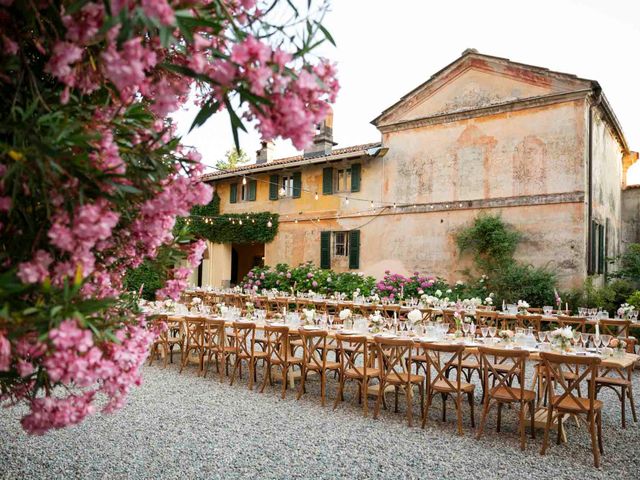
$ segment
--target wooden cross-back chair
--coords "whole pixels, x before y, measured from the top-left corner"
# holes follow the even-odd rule
[[[434,397],[440,393],[442,401],[442,422],[446,421],[446,402],[449,397],[453,400],[457,415],[457,427],[459,436],[463,434],[462,425],[462,397],[466,396],[470,407],[472,427],[475,427],[474,402],[474,395],[475,385],[462,381],[462,371],[461,366],[463,353],[465,349],[465,345],[453,345],[421,343],[427,361],[426,392],[426,400],[423,412],[422,423],[423,429],[427,423],[429,410]],[[451,373],[455,375],[454,380],[450,379]]]
[[[571,326],[574,331],[578,331],[582,333],[585,333],[586,318],[580,317],[574,317],[562,315],[558,315],[558,323],[560,327]]]
[[[449,332],[455,331],[455,321],[454,312],[455,311],[446,309],[442,311],[442,323],[448,325],[449,327]]]
[[[510,405],[519,404],[519,427],[521,450],[525,450],[525,407],[529,408],[531,437],[535,440],[535,413],[536,395],[534,391],[525,389],[525,372],[526,364],[529,354],[527,350],[510,350],[480,346],[479,351],[483,375],[484,393],[483,411],[478,431],[478,439],[482,436],[488,413],[493,405],[497,405],[497,432],[500,432],[502,408],[504,404]],[[518,386],[514,388],[513,383],[517,378]],[[508,370],[503,367],[510,364]],[[490,378],[493,384],[489,386]]]
[[[413,385],[418,386],[421,403],[421,413],[424,406],[424,385],[425,377],[411,373],[410,368],[412,361],[412,351],[415,345],[413,341],[409,339],[388,338],[376,336],[375,339],[378,356],[378,365],[381,370],[378,394],[373,418],[377,418],[387,385],[395,389],[395,412],[398,412],[398,393],[400,388],[404,388],[407,407],[407,417],[409,426],[412,426],[413,410]]]
[[[517,327],[527,329],[532,326],[534,332],[537,332],[541,330],[541,326],[542,316],[533,314],[527,315],[522,315],[518,314],[516,317],[517,321]]]
[[[225,320],[206,320],[204,327],[204,334],[203,343],[207,359],[203,375],[205,378],[212,359],[215,359],[217,371],[221,374],[221,381],[222,381],[227,362],[227,354],[228,350],[225,349],[226,344],[225,331]],[[221,363],[223,368],[219,367]]]
[[[329,350],[327,341],[328,331],[322,330],[299,328],[298,332],[301,338],[303,349],[303,358],[301,370],[301,380],[297,397],[298,401],[306,391],[305,386],[308,373],[313,370],[320,375],[321,383],[321,405],[325,406],[327,372],[332,371],[340,372],[341,363],[333,361],[328,361],[327,354]]]
[[[199,370],[198,375],[204,370],[205,343],[204,340],[204,329],[207,319],[203,317],[185,317],[182,323],[182,332],[184,348],[182,354],[182,358],[180,372],[181,373],[189,361],[189,357],[192,352],[196,353],[198,357]]]
[[[494,311],[476,310],[476,318],[478,327],[484,327],[482,326],[501,328],[498,318],[498,312]]]
[[[563,435],[562,416],[567,415],[573,415],[585,421],[590,435],[595,468],[599,468],[601,455],[603,451],[602,432],[602,412],[603,402],[596,399],[596,379],[601,361],[600,357],[565,355],[541,351],[540,355],[547,378],[551,380],[552,386],[548,390],[548,407],[543,444],[541,450],[541,455],[545,455],[549,441],[549,433],[554,418],[556,418],[558,431],[557,442],[559,444]],[[583,397],[576,394],[578,385],[583,381],[588,383],[587,397]],[[569,365],[574,366],[570,370],[576,376],[565,377],[564,373]],[[586,421],[582,416],[586,416]]]
[[[232,324],[234,336],[234,348],[233,352],[235,359],[230,385],[233,385],[237,372],[243,361],[248,362],[249,372],[249,389],[253,389],[253,384],[256,380],[256,365],[259,360],[266,362],[267,351],[256,351],[255,347],[256,343],[255,332],[256,334],[256,327],[255,323],[249,322],[235,322]],[[241,377],[242,374],[240,369],[239,376]]]
[[[628,400],[632,413],[633,421],[637,422],[635,403],[633,396],[633,380],[632,382],[633,369],[628,369],[613,367],[601,367],[596,378],[596,397],[603,388],[607,388],[615,392],[620,402],[621,410],[621,424],[622,428],[626,428],[626,401]],[[627,344],[626,353],[634,353],[634,346],[637,340],[631,336],[626,338],[618,338],[618,341],[623,341]]]
[[[374,378],[379,378],[380,374],[380,369],[374,366],[375,358],[370,350],[367,337],[359,335],[345,335],[337,333],[336,336],[337,346],[341,362],[340,373],[339,390],[334,403],[335,410],[339,402],[344,401],[344,387],[347,380],[354,380],[358,385],[358,402],[363,404],[364,417],[368,415],[368,399],[367,390],[369,386],[369,381]]]
[[[290,370],[296,366],[301,367],[303,359],[292,355],[291,350],[289,336],[289,327],[285,326],[274,326],[268,325],[264,327],[267,357],[266,355],[266,370],[260,390],[260,394],[264,391],[267,381],[273,386],[272,371],[272,367],[279,367],[281,372],[282,388],[282,400],[286,395],[286,391],[288,384]]]
[[[631,321],[627,320],[601,319],[599,322],[600,335],[601,334],[611,335],[613,337],[629,337],[629,332]]]
[[[152,345],[151,352],[149,356],[149,365],[151,366],[158,353],[162,352],[163,360],[163,368],[166,368],[167,364],[173,359],[173,347],[178,346],[182,349],[183,340],[180,334],[180,322],[174,320],[170,320],[167,315],[158,315],[153,320],[153,326],[159,329],[158,335]]]
[[[390,319],[390,318],[394,318],[394,314],[399,320],[400,314],[400,306],[398,305],[382,305],[379,309],[384,317]]]

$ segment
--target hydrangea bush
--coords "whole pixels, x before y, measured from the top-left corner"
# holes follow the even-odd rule
[[[34,1],[0,0],[0,81],[2,85],[0,135],[0,402],[5,405],[26,404],[30,410],[21,421],[25,431],[36,434],[78,423],[98,409],[110,413],[123,405],[130,389],[141,382],[140,369],[156,333],[137,307],[137,295],[123,293],[122,281],[125,271],[147,260],[161,259],[166,281],[157,296],[177,298],[186,285],[192,267],[199,263],[205,244],[172,232],[176,218],[211,200],[211,188],[199,181],[203,168],[199,152],[182,145],[169,116],[192,95],[200,109],[193,126],[201,126],[212,113],[227,109],[235,133],[251,121],[266,140],[279,136],[291,139],[296,147],[303,147],[313,137],[314,125],[324,117],[338,90],[334,67],[327,60],[311,57],[312,49],[329,36],[319,22],[326,5],[302,13],[285,4],[257,4],[255,0],[40,0]]]

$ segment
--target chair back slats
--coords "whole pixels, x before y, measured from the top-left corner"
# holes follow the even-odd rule
[[[327,358],[327,338],[328,332],[324,330],[310,330],[300,327],[298,331],[302,340],[303,346],[303,360],[307,369],[318,370],[323,370],[326,368]]]
[[[529,357],[529,352],[525,350],[509,350],[498,348],[494,348],[481,346],[478,350],[480,355],[480,361],[483,374],[483,383],[485,391],[489,392],[500,391],[506,393],[511,401],[520,401],[524,396],[526,359]],[[513,379],[518,379],[518,388],[512,388]],[[490,378],[494,383],[490,388],[489,384]],[[519,388],[519,396],[515,394]]]
[[[248,358],[253,358],[255,351],[255,338],[256,324],[251,322],[233,322],[232,326],[234,333],[236,353],[239,357]]]
[[[280,363],[282,365],[287,365],[289,358],[289,327],[285,326],[265,326],[264,329],[267,352],[267,357],[276,363]]]
[[[459,392],[461,389],[461,382],[462,378],[461,367],[463,353],[465,349],[464,345],[448,345],[442,344],[422,343],[421,346],[424,352],[427,363],[427,385],[432,385],[437,382],[442,382],[451,390]],[[456,372],[455,380],[452,381],[449,377],[452,371]],[[435,376],[432,376],[432,370],[435,371]]]
[[[341,360],[341,366],[343,370],[349,370],[361,377],[366,377],[369,363],[369,355],[368,340],[366,336],[360,336],[336,334],[337,345]],[[351,348],[344,348],[347,346]]]
[[[535,314],[531,314],[529,315],[516,315],[517,321],[517,327],[526,329],[532,327],[535,332],[541,331],[541,326],[542,316]]]
[[[574,317],[562,315],[558,315],[558,322],[561,327],[571,326],[575,330],[583,333],[585,332],[586,318],[580,317]]]
[[[377,346],[379,365],[385,378],[393,377],[402,378],[408,373],[408,365],[411,365],[412,357],[412,350],[415,345],[412,340],[387,338],[376,336],[375,341]]]
[[[594,411],[595,397],[595,383],[601,359],[597,357],[570,355],[565,355],[547,352],[540,352],[541,359],[546,372],[546,378],[552,379],[555,392],[549,400],[552,407],[557,409],[565,399],[570,400],[564,404],[569,403],[573,409],[579,413],[588,413]],[[580,391],[579,387],[582,382],[588,382],[588,407],[584,404],[576,393]]]
[[[476,310],[476,316],[477,322],[480,327],[484,326],[491,327],[499,327],[498,322],[498,312],[494,311]]]
[[[629,330],[631,323],[629,320],[613,320],[601,319],[599,322],[600,333],[603,334],[611,335],[614,337],[629,337]]]

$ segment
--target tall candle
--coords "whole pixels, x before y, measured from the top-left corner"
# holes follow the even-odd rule
[[[566,302],[565,305],[565,310],[568,311],[569,311],[568,302]]]
[[[600,336],[599,323],[600,322],[596,323],[595,328],[595,336],[598,337]]]

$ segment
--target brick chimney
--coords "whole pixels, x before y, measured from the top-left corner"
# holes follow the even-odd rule
[[[316,126],[316,134],[311,145],[304,150],[304,158],[311,158],[330,154],[333,148],[336,144],[333,140],[333,114],[331,109],[323,121]]]
[[[270,163],[273,159],[275,145],[273,141],[265,142],[264,140],[261,144],[261,148],[256,152],[256,164]]]

